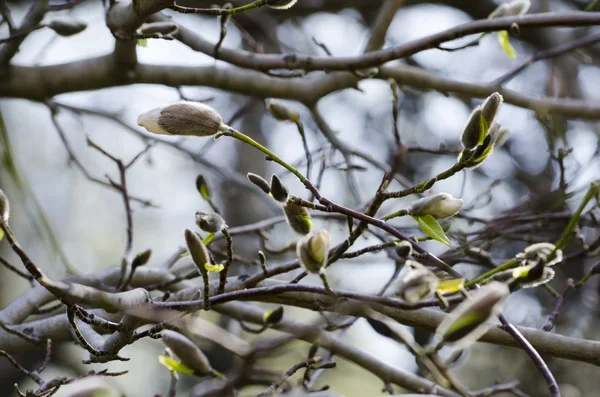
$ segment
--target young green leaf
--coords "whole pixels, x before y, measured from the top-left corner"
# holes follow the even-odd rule
[[[137,42],[138,45],[142,47],[147,47],[147,39],[138,39]]]
[[[208,245],[214,238],[215,237],[215,233],[209,233],[204,239],[203,241],[202,241],[204,245]]]
[[[172,358],[165,355],[158,355],[158,361],[170,371],[180,373],[189,374],[193,374],[194,370]]]
[[[418,223],[421,230],[427,234],[431,238],[448,246],[452,248],[449,239],[446,235],[444,231],[435,218],[431,214],[427,214],[422,216],[412,216]]]
[[[513,46],[511,45],[508,32],[505,30],[503,30],[498,32],[498,40],[503,49],[509,58],[514,59],[517,57],[517,53]]]

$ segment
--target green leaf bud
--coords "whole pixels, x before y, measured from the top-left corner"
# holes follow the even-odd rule
[[[207,182],[205,177],[201,174],[199,174],[196,179],[196,187],[198,191],[204,200],[209,201],[211,197],[211,190]]]
[[[312,227],[312,222],[310,214],[307,208],[290,202],[286,202],[283,206],[283,210],[287,221],[290,227],[297,233],[305,235],[309,233]]]
[[[266,312],[263,316],[263,323],[268,326],[272,326],[277,324],[283,317],[284,312],[284,308],[281,306],[277,307],[279,308]]]
[[[137,121],[138,125],[143,127],[150,132],[158,134],[184,136],[210,136],[214,135],[225,128],[220,115],[211,107],[202,103],[189,101],[182,101],[177,103],[163,107],[153,109],[139,115]]]
[[[132,268],[137,268],[137,267],[145,265],[149,260],[151,256],[153,250],[149,249],[145,251],[140,253],[133,259],[132,264],[131,263]]]
[[[497,281],[493,281],[488,284],[475,291],[470,297],[461,303],[441,322],[436,331],[436,335],[438,342],[452,344],[454,347],[462,349],[475,342],[490,329],[492,316],[496,315],[500,310],[501,305],[505,299],[510,293],[508,286]]]
[[[277,120],[281,121],[285,121],[296,122],[299,118],[299,114],[281,105],[271,101],[267,101],[266,106],[267,111],[271,114],[271,116]]]
[[[211,212],[197,211],[195,215],[195,219],[196,223],[200,229],[206,232],[211,233],[216,233],[228,227],[227,226],[223,218],[218,214]]]
[[[192,369],[196,375],[201,376],[214,375],[215,371],[211,366],[209,361],[205,355],[199,347],[189,339],[180,333],[170,330],[164,330],[161,334],[163,343],[180,359],[183,364]]]
[[[289,194],[288,190],[281,180],[277,175],[273,174],[271,179],[271,183],[270,190],[272,195],[275,200],[282,202],[286,201]]]

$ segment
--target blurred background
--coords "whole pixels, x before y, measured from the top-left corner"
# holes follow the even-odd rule
[[[121,194],[90,181],[67,152],[65,141],[78,161],[94,178],[119,180],[116,165],[86,144],[87,137],[117,158],[128,161],[146,147],[149,137],[135,122],[139,113],[185,98],[206,102],[219,111],[231,125],[267,146],[286,160],[305,169],[303,146],[295,125],[276,121],[265,111],[264,100],[201,87],[172,88],[158,85],[135,85],[59,95],[52,99],[63,138],[53,123],[50,107],[46,103],[0,98],[0,110],[5,126],[0,143],[0,185],[12,201],[12,228],[36,263],[53,278],[65,277],[68,265],[81,274],[119,265],[126,242],[126,223]],[[152,202],[152,207],[133,201],[133,253],[152,248],[151,266],[158,266],[184,244],[183,229],[194,228],[194,214],[197,209],[211,210],[196,191],[195,178],[200,173],[206,177],[229,226],[239,226],[282,214],[273,201],[257,190],[239,186],[248,171],[269,178],[274,171],[282,175],[291,192],[307,199],[303,186],[255,150],[228,139],[166,138],[155,145],[127,173],[129,194]],[[500,219],[517,208],[527,213],[574,210],[589,184],[599,173],[599,123],[544,116],[511,105],[503,105],[498,120],[510,133],[510,139],[477,169],[436,184],[432,190],[463,198],[470,218]],[[267,52],[291,52],[325,55],[315,41],[324,44],[333,55],[355,55],[363,51],[382,1],[301,0],[288,12],[276,12],[265,9],[243,14],[230,23],[223,48],[249,48],[249,36]],[[403,143],[414,148],[447,149],[450,154],[437,154],[416,150],[407,154],[402,174],[418,183],[454,165],[461,129],[478,100],[408,87],[401,86],[399,128]],[[507,57],[493,34],[484,38],[479,45],[454,52],[429,50],[399,62],[424,69],[443,77],[473,83],[486,83],[495,80],[542,49],[552,47],[597,30],[587,29],[531,29],[510,40],[519,55],[514,60]],[[395,153],[389,85],[385,80],[365,79],[356,88],[332,94],[318,102],[322,114],[342,141],[387,164]],[[596,44],[560,57],[535,63],[504,86],[531,96],[600,100],[600,46]],[[45,28],[30,34],[11,63],[18,65],[50,65],[106,54],[114,49],[114,39],[106,26],[102,1],[88,0],[71,10],[51,15],[73,15],[89,24],[84,32],[66,39]],[[485,18],[501,2],[489,0],[406,1],[402,1],[386,35],[384,47],[401,44],[476,19]],[[476,344],[453,368],[468,387],[475,389],[515,379],[521,381],[523,390],[534,396],[545,395],[546,386],[528,357],[521,350]],[[107,364],[111,371],[130,370],[127,376],[104,380],[131,397],[166,393],[170,374],[156,361],[163,345],[152,340],[143,340],[123,350],[131,362]],[[279,102],[300,113],[317,170],[324,155],[328,165],[321,184],[322,195],[356,209],[361,203],[348,186],[344,157],[332,149],[306,108],[289,100]],[[394,271],[394,263],[383,252],[338,263],[327,271],[334,287],[374,294]],[[554,332],[594,340],[600,339],[598,281],[594,279],[570,294]],[[379,336],[361,319],[343,337],[391,365],[418,372],[414,359],[405,349]],[[350,397],[380,395],[382,382],[363,369],[338,359],[338,369],[326,372],[317,382]],[[140,63],[195,66],[215,64],[215,60],[176,41],[150,40],[137,48]],[[542,328],[555,301],[545,290],[521,290],[509,298],[505,312],[510,320],[519,325]],[[600,370],[592,365],[547,358],[565,397],[596,396]],[[500,264],[534,241],[553,241],[562,231],[568,219],[483,245]],[[48,375],[74,376],[90,369],[81,363],[88,353],[73,344],[57,346]],[[356,156],[352,173],[357,182],[360,201],[373,196],[384,173]],[[219,41],[219,22],[214,18],[168,12],[163,13],[212,42]],[[0,266],[0,304],[1,308],[30,288],[28,283]],[[580,279],[595,260],[578,258],[559,267],[552,286],[561,291],[567,278]],[[459,242],[481,231],[486,225],[458,217],[450,221],[449,235]],[[533,0],[530,13],[582,9],[589,1]],[[282,355],[260,364],[282,371],[303,358],[307,346],[297,343]],[[0,395],[12,395],[15,381],[25,390],[27,381],[0,359]],[[286,224],[279,224],[270,233],[269,246],[282,247],[297,237]],[[575,194],[566,200],[564,194],[552,201],[560,187],[560,166],[553,158],[560,150],[573,149],[564,161],[567,191]],[[329,229],[334,245],[347,238],[346,224],[315,219],[316,226]],[[254,259],[260,240],[252,236],[235,240],[236,253]],[[18,24],[31,2],[7,1]],[[205,347],[215,365],[225,370],[230,363],[212,346]],[[580,231],[589,243],[599,238],[598,226],[592,222]],[[42,351],[16,357],[23,365],[31,367],[44,356]],[[260,270],[254,263],[236,263],[235,273],[250,274]],[[382,213],[407,207],[414,196],[387,204]],[[291,307],[287,313],[302,319],[316,319],[319,315]],[[458,263],[456,269],[471,278],[482,268]],[[419,234],[415,221],[397,221],[408,234]],[[423,246],[440,256],[446,251],[440,243],[427,242]],[[0,255],[13,264],[19,261],[4,243]],[[271,265],[293,258],[293,252],[269,258]],[[178,1],[180,5],[207,6],[209,1]],[[357,242],[357,248],[378,242],[365,236]],[[241,395],[255,395],[261,389],[252,387]],[[5,25],[0,25],[0,38],[9,35]],[[456,47],[469,41],[471,37],[449,44]],[[309,277],[302,282],[319,283],[318,278]],[[181,391],[195,383],[185,379]],[[221,321],[215,313],[207,315],[210,320]],[[67,395],[67,386],[56,395]]]

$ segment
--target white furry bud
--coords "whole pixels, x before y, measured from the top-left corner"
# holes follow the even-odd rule
[[[167,106],[153,109],[139,115],[137,121],[138,125],[153,133],[167,135],[194,136],[209,136],[214,135],[223,129],[225,126],[222,121],[222,117],[211,107],[202,103],[187,101],[183,101]]]
[[[429,214],[438,219],[453,216],[462,208],[464,201],[459,198],[453,198],[449,193],[438,193],[415,201],[408,207],[409,214],[415,216],[421,216]]]

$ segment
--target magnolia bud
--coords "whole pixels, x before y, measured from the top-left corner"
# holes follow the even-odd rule
[[[436,331],[437,337],[440,343],[449,343],[458,348],[464,348],[479,339],[491,326],[491,319],[493,315],[497,314],[504,299],[510,295],[509,287],[504,284],[496,281],[493,281],[488,284],[475,291],[470,297],[461,303],[441,322]]]
[[[297,112],[292,111],[285,107],[279,104],[275,103],[269,100],[266,104],[266,108],[273,118],[280,121],[290,121],[294,122],[298,120],[299,116]]]
[[[327,230],[321,230],[321,231],[311,233],[299,240],[297,244],[296,251],[300,263],[309,273],[320,273],[322,268],[324,268],[327,264],[329,248],[331,237]]]
[[[0,190],[0,216],[2,220],[5,224],[8,223],[10,215],[10,206],[8,198],[2,190],[1,188]]]
[[[281,10],[288,9],[292,7],[297,1],[298,0],[267,0],[267,1],[266,5],[271,8]]]
[[[469,150],[474,148],[481,143],[484,137],[485,131],[481,131],[481,124],[480,120],[482,113],[481,107],[477,106],[472,112],[469,117],[463,129],[461,136],[461,143],[464,148]]]
[[[495,92],[486,99],[482,105],[481,110],[481,115],[487,123],[488,127],[491,126],[494,120],[503,101],[502,95],[497,92]]]
[[[271,183],[270,190],[272,195],[274,199],[281,202],[286,202],[288,195],[288,190],[285,186],[281,180],[277,175],[273,174],[271,179]]]
[[[297,233],[305,235],[309,233],[312,227],[312,223],[310,214],[307,208],[290,202],[286,202],[283,206],[284,213],[287,221],[291,228]]]
[[[420,263],[412,260],[407,260],[406,265],[408,269],[402,280],[402,287],[395,293],[409,303],[414,303],[430,296],[435,292],[439,283],[439,279],[435,274]]]
[[[254,184],[267,194],[271,194],[271,189],[269,184],[265,179],[258,175],[253,173],[247,173],[247,178]]]
[[[169,135],[198,136],[209,136],[214,135],[225,128],[220,115],[211,107],[202,103],[187,101],[183,101],[163,107],[153,109],[139,115],[137,121],[138,125],[143,127],[150,132],[158,134]]]
[[[58,35],[66,37],[71,36],[77,34],[86,29],[87,25],[85,22],[75,18],[69,17],[58,17],[49,22],[47,25],[50,29],[54,30]]]
[[[161,334],[163,343],[180,359],[182,363],[193,370],[195,374],[201,376],[212,375],[216,374],[214,370],[211,366],[209,361],[199,347],[189,339],[183,335],[177,332],[169,330],[164,330]]]
[[[227,227],[227,226],[224,220],[219,214],[202,211],[197,211],[195,215],[195,221],[199,228],[206,232],[211,233],[216,233],[222,230]]]
[[[211,264],[210,256],[206,247],[198,235],[194,232],[189,229],[185,229],[185,237],[188,250],[191,256],[194,263],[202,275],[205,276],[207,275],[207,270],[205,266],[207,264]]]
[[[401,258],[406,258],[412,255],[412,245],[410,242],[406,241],[402,241],[402,242],[396,244],[396,254]]]
[[[524,252],[516,255],[517,260],[525,264],[529,261],[535,261],[533,262],[542,261],[545,266],[552,266],[559,263],[563,260],[563,254],[562,250],[556,248],[554,244],[547,242],[542,242],[531,245],[525,248]],[[550,260],[549,256],[554,251],[554,257]]]
[[[263,318],[263,323],[268,326],[272,326],[278,323],[283,317],[284,312],[284,308],[281,306],[277,307],[279,308],[264,313]]]
[[[502,4],[495,9],[488,17],[489,19],[496,18],[506,17],[513,16],[517,16],[525,14],[529,9],[531,5],[530,0],[514,0],[514,1]]]
[[[211,196],[211,190],[205,178],[202,174],[199,174],[196,179],[196,187],[198,191],[204,200],[210,200]]]
[[[463,207],[463,200],[454,198],[449,193],[439,193],[414,201],[408,208],[409,214],[415,216],[421,216],[429,214],[437,219],[449,217],[454,215]]]
[[[149,249],[139,254],[133,259],[131,266],[133,268],[137,268],[137,267],[145,265],[149,260],[151,256],[153,250]]]

